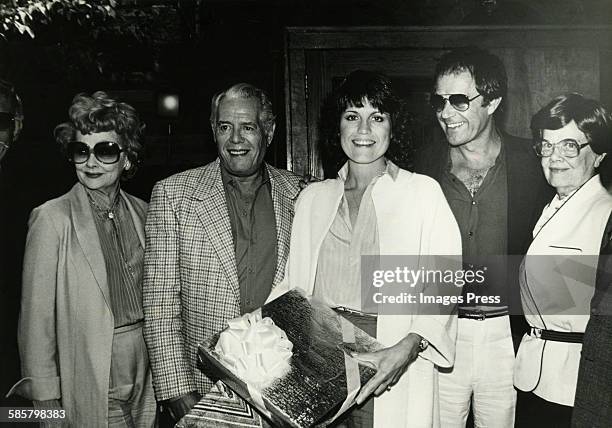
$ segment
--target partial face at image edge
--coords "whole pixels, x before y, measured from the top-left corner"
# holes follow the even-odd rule
[[[13,142],[17,139],[21,126],[21,118],[16,116],[15,111],[15,105],[4,94],[0,94],[0,162],[8,151]]]

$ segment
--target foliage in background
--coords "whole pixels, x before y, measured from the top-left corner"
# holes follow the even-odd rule
[[[81,86],[91,81],[118,84],[128,84],[149,81],[156,62],[166,45],[181,42],[182,33],[175,6],[161,1],[148,1],[146,5],[118,0],[0,0],[0,37],[4,38],[5,43],[0,43],[0,74],[12,80],[20,81],[55,82],[60,85],[71,84]]]
[[[166,29],[168,23],[166,18],[170,9],[175,9],[166,2],[151,2],[146,6],[124,6],[121,1],[109,0],[0,0],[0,35],[7,40],[19,38],[20,35],[27,35],[33,39],[41,33],[47,38],[70,39],[76,36],[90,37],[95,39],[106,36],[127,36],[139,42],[164,43],[176,38],[172,33],[178,31],[174,28]]]
[[[75,22],[80,25],[93,24],[98,22],[116,18],[116,10],[117,2],[112,0],[4,0],[0,4],[0,21],[2,25],[0,33],[6,38],[15,33],[26,34],[33,38],[35,37],[35,29],[41,24],[48,24],[54,19],[60,17],[66,20]]]

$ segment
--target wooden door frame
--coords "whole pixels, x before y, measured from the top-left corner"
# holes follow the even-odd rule
[[[601,57],[609,59],[600,63],[600,98],[605,104],[612,105],[612,32],[612,26],[548,26],[480,26],[400,27],[288,27],[285,31],[285,98],[287,141],[287,168],[297,173],[321,176],[321,164],[317,148],[317,129],[318,113],[317,108],[328,90],[324,64],[321,64],[321,52],[329,50],[356,49],[419,49],[428,48],[444,50],[467,45],[475,45],[485,48],[514,48],[579,47],[598,48]]]

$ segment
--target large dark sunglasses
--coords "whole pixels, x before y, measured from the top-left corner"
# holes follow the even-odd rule
[[[443,110],[448,100],[452,107],[458,111],[463,112],[469,108],[470,102],[481,96],[481,93],[471,98],[464,94],[452,94],[447,97],[442,96],[437,94],[432,94],[430,98],[430,102],[431,106],[435,112],[439,113]]]
[[[0,130],[4,130],[8,129],[12,127],[15,119],[13,114],[5,112],[0,112]]]
[[[67,153],[69,161],[75,164],[81,164],[87,162],[92,152],[97,160],[105,164],[113,164],[119,161],[121,152],[125,151],[115,142],[109,141],[103,141],[96,143],[92,149],[86,144],[79,141],[71,142],[67,145]]]

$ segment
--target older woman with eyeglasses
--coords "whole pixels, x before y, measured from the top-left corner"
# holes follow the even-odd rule
[[[146,203],[120,190],[120,180],[134,175],[142,149],[140,139],[144,127],[132,106],[115,101],[102,91],[92,95],[80,94],[75,97],[69,110],[69,121],[56,127],[55,136],[71,163],[75,166],[78,182],[69,192],[34,209],[30,217],[24,264],[21,310],[18,335],[23,377],[10,391],[33,401],[36,407],[64,410],[60,418],[73,427],[147,427],[156,425],[156,408],[147,353],[142,334],[143,316],[141,293]]]
[[[610,251],[610,238],[612,197],[602,185],[597,172],[608,152],[612,151],[612,118],[599,102],[573,93],[555,98],[532,118],[532,128],[536,142],[534,148],[541,161],[546,179],[556,190],[556,195],[544,210],[533,231],[533,240],[521,266],[520,283],[522,304],[531,331],[523,337],[518,353],[515,368],[515,385],[518,389],[516,425],[522,427],[543,425],[559,427],[570,426],[582,353],[585,329],[589,320],[590,306],[595,288],[604,279],[598,265],[600,252]]]

